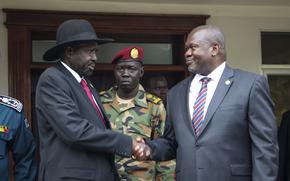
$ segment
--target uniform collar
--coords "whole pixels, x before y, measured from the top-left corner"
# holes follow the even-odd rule
[[[137,93],[132,102],[128,104],[120,105],[116,98],[116,90],[114,87],[109,89],[102,97],[102,102],[105,103],[111,103],[111,104],[118,112],[122,112],[137,106],[139,107],[146,108],[148,107],[148,103],[147,103],[145,90],[141,84],[139,84],[139,88]]]

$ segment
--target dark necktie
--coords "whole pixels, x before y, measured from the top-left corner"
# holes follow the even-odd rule
[[[83,78],[81,81],[81,84],[86,93],[94,107],[97,112],[99,116],[102,121],[103,124],[106,128],[106,126],[105,122],[104,117],[99,107],[95,101],[91,92],[88,86],[87,85],[86,81]]]
[[[192,121],[193,127],[197,136],[199,135],[201,130],[204,119],[204,109],[206,101],[207,91],[207,85],[210,80],[210,78],[206,77],[203,78],[199,80],[202,82],[202,85],[197,97],[197,98],[194,105],[194,109]]]

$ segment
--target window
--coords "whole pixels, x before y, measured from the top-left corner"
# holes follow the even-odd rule
[[[262,68],[263,74],[267,77],[269,84],[271,96],[275,104],[277,121],[279,126],[281,119],[283,113],[290,109],[290,104],[289,106],[290,98],[290,32],[261,32],[262,56]]]

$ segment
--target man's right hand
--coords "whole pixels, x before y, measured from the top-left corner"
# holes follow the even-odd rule
[[[137,160],[142,161],[150,159],[151,153],[151,148],[146,144],[142,138],[138,137],[135,141],[133,138],[133,155],[132,157]]]

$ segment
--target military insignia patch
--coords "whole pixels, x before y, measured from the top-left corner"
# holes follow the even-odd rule
[[[146,96],[147,100],[149,100],[154,103],[156,104],[160,104],[162,100],[159,98],[149,93],[148,92]]]
[[[132,50],[131,48],[130,54],[131,58],[136,59],[139,57],[139,52],[137,48],[133,48]]]
[[[9,128],[6,126],[0,125],[0,133],[8,133],[9,132]]]
[[[12,98],[8,96],[6,96],[0,95],[0,104],[10,107],[18,111],[19,112],[21,112],[23,106],[21,102],[16,99]]]
[[[149,99],[153,98],[153,95],[151,94],[147,94],[147,98]]]
[[[99,91],[99,95],[103,95],[107,92],[104,91],[101,91],[100,93]]]
[[[153,102],[157,104],[161,102],[161,99],[159,98],[155,98]]]
[[[104,98],[109,99],[111,99],[112,98],[110,94],[106,91],[101,91],[100,93],[99,91],[99,95]]]

